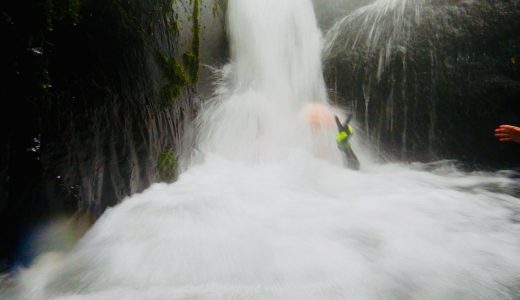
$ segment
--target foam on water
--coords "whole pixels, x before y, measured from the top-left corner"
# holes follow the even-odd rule
[[[321,36],[316,26],[311,3],[306,0],[229,0],[229,19],[232,56],[215,98],[204,109],[197,121],[197,157],[174,184],[156,184],[141,194],[135,195],[105,213],[69,253],[43,255],[31,268],[18,272],[3,295],[17,299],[263,299],[516,299],[520,280],[520,227],[512,221],[519,206],[519,199],[504,192],[516,186],[515,181],[501,174],[464,174],[450,168],[426,170],[425,166],[379,165],[368,163],[367,149],[354,144],[362,159],[363,168],[359,173],[343,168],[334,143],[334,128],[323,126],[319,135],[308,127],[301,110],[311,102],[327,104],[320,63]],[[316,138],[329,142],[316,145]]]
[[[253,165],[212,156],[202,165],[190,169],[173,185],[159,184],[107,211],[70,254],[58,259],[52,257],[21,273],[20,287],[25,299],[111,299],[118,297],[128,299],[509,299],[513,299],[520,269],[519,227],[511,222],[512,211],[500,203],[514,203],[517,198],[481,189],[483,182],[504,188],[513,182],[503,177],[485,175],[437,174],[396,165],[360,172],[349,171],[321,160],[314,159],[305,152],[295,152],[282,162]]]

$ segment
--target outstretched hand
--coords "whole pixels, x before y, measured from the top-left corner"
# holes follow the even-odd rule
[[[495,137],[497,137],[501,142],[510,141],[520,143],[520,127],[513,126],[509,125],[501,125],[495,129]]]

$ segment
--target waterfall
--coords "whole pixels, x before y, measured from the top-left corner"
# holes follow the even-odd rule
[[[361,171],[352,171],[343,167],[334,144],[334,129],[324,120],[317,132],[308,123],[307,107],[314,104],[338,114],[342,112],[329,106],[320,66],[321,41],[310,0],[229,0],[229,32],[232,53],[230,63],[221,70],[214,98],[203,107],[196,124],[195,147],[185,170],[174,184],[158,184],[106,211],[69,253],[45,253],[30,268],[20,270],[5,282],[0,295],[15,299],[49,299],[72,300],[101,299],[343,299],[515,299],[520,279],[520,227],[516,222],[520,208],[519,199],[511,195],[516,183],[507,172],[464,174],[444,162],[434,165],[364,164]],[[360,156],[369,151],[354,143]]]
[[[231,47],[231,62],[222,70],[215,96],[199,116],[197,125],[198,129],[197,147],[203,154],[214,153],[235,158],[243,158],[250,161],[267,160],[282,156],[295,147],[303,146],[312,137],[304,115],[305,106],[312,103],[327,106],[327,100],[321,65],[322,37],[316,23],[311,2],[295,0],[279,1],[230,1],[228,15],[229,32]],[[332,160],[339,159],[334,143],[329,143],[327,152]],[[322,128],[322,133],[328,136],[330,141],[334,141],[335,127]]]

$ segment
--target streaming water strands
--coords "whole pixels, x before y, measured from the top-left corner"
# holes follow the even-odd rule
[[[372,144],[379,150],[401,160],[438,158],[438,155],[461,158],[483,165],[486,160],[493,161],[497,154],[490,154],[486,157],[488,132],[497,122],[496,118],[505,117],[500,109],[511,105],[517,97],[498,94],[493,92],[505,85],[495,78],[513,82],[517,76],[500,71],[512,65],[508,54],[503,57],[501,53],[516,52],[507,49],[517,41],[519,5],[517,1],[441,1],[419,0],[378,0],[354,10],[338,21],[326,34],[325,61],[327,77],[340,83],[338,93],[357,114]],[[457,128],[460,133],[474,130],[483,134],[466,137],[450,129]],[[476,116],[481,111],[487,111],[490,118],[486,120]],[[469,153],[463,151],[468,147],[477,149]],[[457,147],[462,139],[465,146]],[[472,110],[462,115],[461,110]],[[489,152],[496,151],[492,144]]]
[[[346,55],[355,57],[349,65],[351,69],[360,73],[362,78],[358,84],[362,86],[363,94],[363,99],[349,99],[356,105],[363,105],[364,117],[365,131],[371,136],[372,143],[379,143],[385,127],[391,135],[395,131],[401,129],[403,153],[405,156],[407,144],[408,109],[412,104],[397,103],[398,97],[406,98],[407,79],[403,74],[407,73],[409,61],[414,59],[414,52],[412,40],[418,35],[416,31],[424,16],[428,14],[432,9],[425,0],[377,0],[356,10],[339,20],[326,34],[324,51],[326,60],[332,63],[337,60],[344,60]],[[380,83],[388,77],[392,83],[391,90],[384,103],[373,103],[377,95],[373,92]],[[404,116],[402,128],[397,128],[394,116],[395,112],[402,110]],[[382,118],[374,120],[370,118],[369,112],[376,109],[381,112]],[[433,138],[433,129],[435,125],[435,115],[430,116],[431,122],[429,140],[430,145]],[[435,71],[433,56],[430,71]],[[431,43],[431,53],[434,57],[434,43]],[[374,131],[372,123],[378,124],[378,128]]]

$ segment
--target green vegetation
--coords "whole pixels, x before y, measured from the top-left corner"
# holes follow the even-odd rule
[[[159,56],[160,61],[160,65],[165,75],[169,80],[167,84],[163,89],[163,104],[168,104],[172,101],[170,100],[177,97],[181,94],[182,89],[185,87],[188,82],[188,78],[182,66],[175,57]]]
[[[157,55],[161,67],[164,74],[168,81],[166,85],[163,88],[161,93],[162,105],[166,107],[172,104],[173,100],[181,94],[183,88],[184,88],[189,84],[195,84],[198,80],[199,59],[200,45],[200,0],[191,0],[192,6],[193,4],[191,19],[192,23],[192,41],[191,50],[186,52],[182,56],[182,64],[180,64],[176,58],[172,56]],[[178,21],[175,14],[172,14],[173,21],[170,21],[173,32],[177,35],[179,34],[179,28]],[[175,0],[170,0],[170,10],[175,3]]]
[[[160,181],[172,181],[175,176],[177,165],[177,161],[175,157],[175,152],[170,149],[160,152],[157,159],[157,168],[159,175]]]
[[[191,52],[186,52],[183,56],[183,63],[185,67],[187,75],[189,75],[189,79],[191,83],[196,83],[198,79],[198,72],[199,62],[198,57],[194,53],[190,51]]]
[[[185,65],[190,73],[192,83],[195,83],[198,79],[199,56],[200,50],[200,24],[199,20],[200,16],[200,0],[193,0],[193,12],[192,17],[193,27],[192,50],[184,55],[184,61]]]

